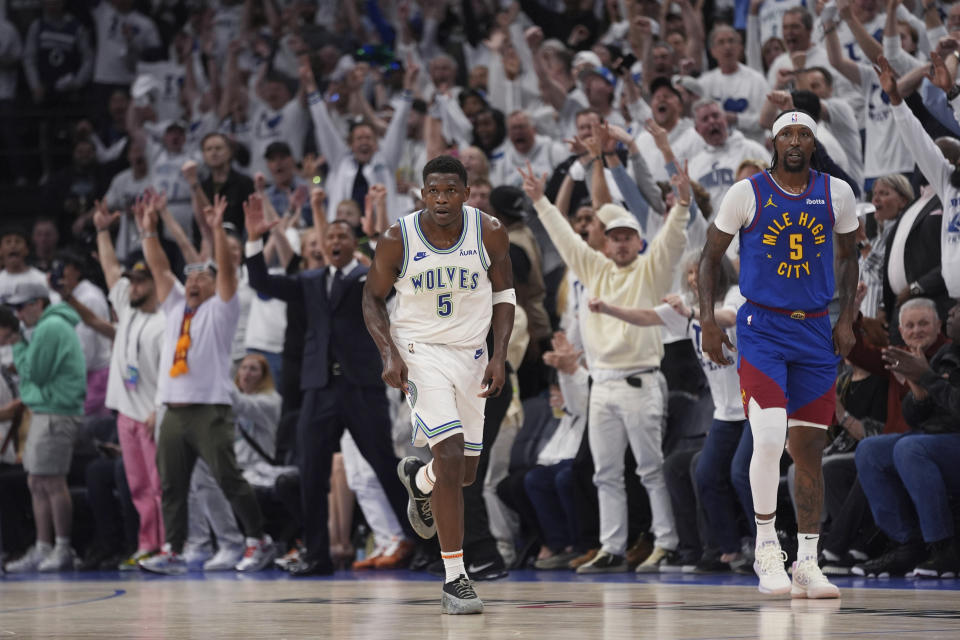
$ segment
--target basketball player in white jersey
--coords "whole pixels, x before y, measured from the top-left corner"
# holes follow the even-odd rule
[[[514,319],[515,298],[507,232],[497,219],[463,203],[469,198],[466,170],[457,159],[442,155],[425,164],[422,195],[426,209],[401,217],[380,239],[364,290],[363,311],[367,327],[383,359],[383,381],[405,392],[411,408],[414,445],[429,445],[434,458],[426,466],[415,457],[404,458],[397,471],[410,496],[407,514],[415,531],[426,539],[438,534],[446,574],[442,596],[442,612],[450,614],[482,613],[483,607],[464,568],[462,547],[464,526],[462,487],[474,483],[482,446],[485,399],[498,395],[505,381],[505,357]],[[396,307],[388,317],[386,298],[394,287],[397,295]],[[486,354],[486,337],[493,323],[493,354]]]

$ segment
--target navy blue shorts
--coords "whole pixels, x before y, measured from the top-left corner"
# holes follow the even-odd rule
[[[825,426],[832,424],[835,410],[835,386],[839,357],[835,351],[829,315],[799,320],[778,312],[761,308],[748,301],[739,308],[737,319],[738,372],[740,376],[741,396],[746,411],[751,397],[762,408],[781,407],[786,409],[788,418]]]

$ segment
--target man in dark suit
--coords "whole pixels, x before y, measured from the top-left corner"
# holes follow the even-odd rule
[[[328,497],[332,455],[337,450],[344,428],[349,430],[361,453],[374,470],[400,522],[409,527],[406,515],[407,495],[395,472],[398,461],[392,446],[387,398],[381,376],[381,362],[378,351],[366,330],[361,310],[361,299],[368,268],[355,260],[356,238],[352,228],[342,221],[331,222],[326,229],[325,242],[329,263],[327,267],[291,275],[269,275],[264,261],[262,237],[274,224],[264,222],[261,198],[255,194],[243,205],[248,239],[245,251],[250,284],[257,291],[285,301],[304,304],[307,316],[307,328],[301,372],[302,403],[297,436],[306,555],[290,572],[293,576],[328,575],[334,571],[329,554]]]

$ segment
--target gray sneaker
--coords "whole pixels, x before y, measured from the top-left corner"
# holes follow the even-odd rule
[[[400,460],[397,469],[398,477],[407,491],[409,496],[407,512],[408,518],[412,528],[421,538],[430,539],[436,534],[436,526],[433,514],[430,496],[421,492],[416,484],[416,475],[418,471],[425,464],[415,457],[409,456]]]
[[[462,573],[457,580],[444,584],[442,595],[442,613],[454,615],[471,614],[478,614],[483,613],[483,604],[473,587],[473,583]]]
[[[534,561],[534,568],[538,570],[570,570],[570,561],[582,555],[576,551],[571,551],[557,554],[547,558]]]

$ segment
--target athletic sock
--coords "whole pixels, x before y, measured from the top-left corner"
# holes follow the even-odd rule
[[[775,516],[768,519],[762,519],[758,517],[756,519],[757,534],[756,539],[757,546],[759,546],[763,541],[776,540],[778,539],[775,527]]]
[[[440,552],[442,557],[445,569],[445,584],[456,580],[462,575],[466,575],[463,559],[463,549],[449,552]]]
[[[59,536],[55,538],[55,548],[68,548],[70,545],[70,537],[61,537]]]
[[[36,543],[37,550],[45,553],[49,553],[53,549],[53,545],[48,542],[38,540]]]
[[[819,534],[798,533],[798,545],[797,558],[798,562],[810,558],[816,558],[819,538]]]
[[[417,487],[423,494],[428,495],[432,493],[436,478],[433,468],[433,459],[430,462],[420,468],[417,473],[415,478]]]

